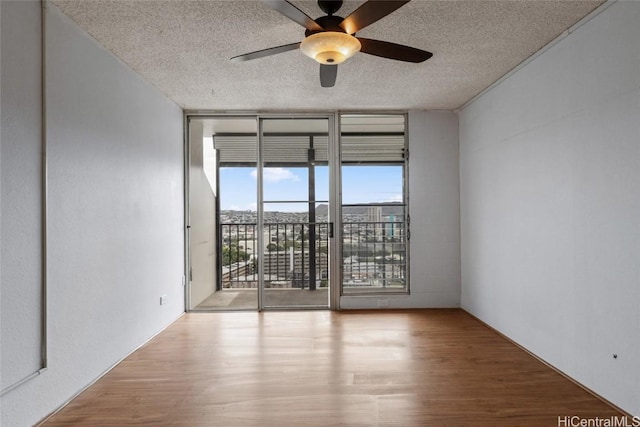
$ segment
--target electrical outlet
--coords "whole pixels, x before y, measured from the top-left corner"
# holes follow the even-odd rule
[[[382,308],[383,307],[389,307],[389,300],[387,299],[379,299],[378,302],[378,307]]]
[[[165,295],[160,296],[160,305],[164,305],[167,304],[168,300],[166,293]]]

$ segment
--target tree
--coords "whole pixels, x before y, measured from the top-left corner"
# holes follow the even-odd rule
[[[280,245],[279,247],[278,245],[278,250],[285,249],[283,250],[288,250],[292,247],[297,250],[298,248],[299,250],[302,246],[301,242],[292,240],[289,240],[284,243],[284,246]]]
[[[267,245],[267,250],[271,252],[272,251],[280,251],[284,250],[284,249],[282,245],[278,245],[275,243],[271,243]]]
[[[249,256],[246,252],[239,249],[237,245],[233,245],[229,246],[224,246],[222,253],[222,265],[228,265],[239,262],[248,260]]]

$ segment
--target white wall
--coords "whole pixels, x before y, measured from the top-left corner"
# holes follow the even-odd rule
[[[41,60],[40,56],[32,54],[40,50],[40,8],[26,2],[2,2],[2,42],[1,47],[2,69],[0,101],[2,106],[1,157],[1,196],[3,207],[1,214],[1,263],[2,272],[0,338],[1,357],[0,372],[1,386],[3,391],[41,369],[42,335],[42,207],[41,198],[42,191]],[[21,191],[28,187],[33,191]]]
[[[411,223],[410,256],[410,295],[384,296],[342,296],[340,308],[377,308],[379,299],[388,300],[389,308],[460,307],[460,237],[459,214],[459,173],[458,120],[456,113],[440,112],[411,111],[408,118],[409,150],[409,199]]]
[[[613,403],[634,414],[640,414],[640,27],[640,2],[617,2],[464,109],[460,114],[461,167],[462,307]]]
[[[16,427],[32,425],[55,409],[125,356],[179,316],[184,310],[182,279],[183,269],[183,194],[182,110],[104,50],[48,3],[47,18],[47,131],[49,152],[48,309],[49,366],[46,372],[2,397],[1,425]],[[161,306],[158,301],[163,294],[168,295],[168,304]],[[2,1],[3,14],[14,5]],[[2,286],[19,286],[19,283],[6,283],[3,276]],[[29,6],[38,10],[41,3],[33,1]],[[24,185],[23,192],[36,191],[29,185]],[[40,52],[36,50],[30,53],[39,58]],[[2,204],[3,212],[12,208]]]
[[[203,121],[199,119],[192,119],[189,126],[190,130],[190,168],[189,172],[190,210],[190,256],[192,276],[190,284],[190,300],[191,308],[195,307],[214,292],[216,288],[216,234],[215,230],[216,200],[211,184],[204,171],[203,130]]]

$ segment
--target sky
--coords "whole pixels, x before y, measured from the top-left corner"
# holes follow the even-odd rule
[[[343,204],[398,202],[402,201],[402,166],[342,166],[342,178]],[[308,205],[304,203],[290,203],[294,201],[308,202],[308,168],[264,168],[264,192],[265,210],[287,212],[306,211]],[[256,210],[257,190],[257,173],[255,168],[246,167],[240,168],[220,168],[220,205],[222,210]],[[328,166],[317,166],[315,174],[317,204],[327,203],[329,195],[329,185]]]

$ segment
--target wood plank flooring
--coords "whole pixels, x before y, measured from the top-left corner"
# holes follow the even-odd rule
[[[243,313],[196,313],[185,315],[157,337],[132,355],[43,424],[47,427],[64,426],[257,426],[433,426],[439,427],[558,426],[558,416],[579,416],[584,418],[622,416],[618,412],[504,339],[461,310],[414,310],[406,311],[331,312],[327,311]]]

